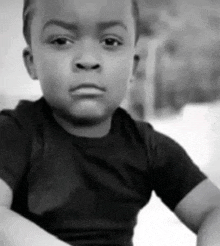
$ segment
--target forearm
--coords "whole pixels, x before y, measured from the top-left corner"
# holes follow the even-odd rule
[[[32,222],[23,217],[16,213],[8,209],[4,208],[0,208],[0,239],[1,245],[14,246],[53,246],[68,246],[68,245],[47,232]]]
[[[198,232],[197,242],[197,246],[220,246],[220,208],[215,208],[217,209],[214,209],[206,215],[205,219],[204,219],[202,224]]]

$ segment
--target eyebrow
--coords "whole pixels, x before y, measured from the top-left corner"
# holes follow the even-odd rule
[[[111,28],[118,26],[122,27],[123,29],[127,30],[127,27],[122,21],[118,20],[112,20],[114,21],[110,21],[102,22],[98,23],[98,29],[102,31],[103,30]]]
[[[44,24],[43,29],[44,30],[49,26],[54,25],[59,26],[65,29],[73,31],[78,31],[79,29],[79,25],[76,24],[78,23],[72,23],[66,22],[56,19],[52,19],[50,20]],[[106,29],[112,28],[118,26],[122,27],[123,29],[127,30],[127,27],[122,21],[118,20],[112,20],[114,21],[110,21],[100,22],[97,24],[99,32],[100,31],[102,31]]]
[[[74,23],[65,22],[57,19],[52,19],[48,21],[44,24],[43,29],[44,30],[48,27],[53,25],[62,27],[63,28],[69,30],[74,30],[72,31],[76,30],[76,31],[78,30],[78,26]]]

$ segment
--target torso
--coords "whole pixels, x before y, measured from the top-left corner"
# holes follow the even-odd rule
[[[25,215],[44,228],[62,239],[71,243],[88,244],[93,245],[103,244],[103,241],[120,245],[129,245],[132,237],[137,215],[140,209],[147,203],[150,198],[152,187],[148,176],[147,163],[147,157],[144,148],[133,121],[122,109],[118,109],[113,118],[113,123],[111,131],[108,136],[98,139],[93,139],[79,138],[71,135],[64,131],[50,116],[45,118],[40,128],[35,136],[35,149],[31,161],[30,169],[24,181],[24,187],[28,187],[25,200],[27,204]],[[13,207],[16,209],[16,200]]]

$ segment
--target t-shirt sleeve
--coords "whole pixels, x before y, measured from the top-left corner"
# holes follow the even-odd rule
[[[174,210],[176,206],[192,189],[196,187],[199,183],[207,178],[205,174],[196,166],[186,152],[180,145],[170,138],[158,132],[155,132],[154,137],[154,147],[152,173],[152,177],[153,187],[156,193],[168,207],[172,210]]]
[[[28,135],[25,131],[23,127],[19,124],[20,123],[11,116],[0,113],[0,178],[2,179],[14,190],[16,189],[27,167],[28,159],[28,146],[30,146]]]

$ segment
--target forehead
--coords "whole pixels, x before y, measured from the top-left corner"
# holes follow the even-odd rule
[[[44,22],[50,19],[55,19],[53,18],[59,19],[70,22],[79,22],[83,21],[92,24],[95,22],[117,20],[121,20],[127,23],[128,22],[134,21],[132,17],[132,5],[131,0],[45,0],[36,0],[35,4],[36,2],[37,15],[40,16],[41,21]]]

